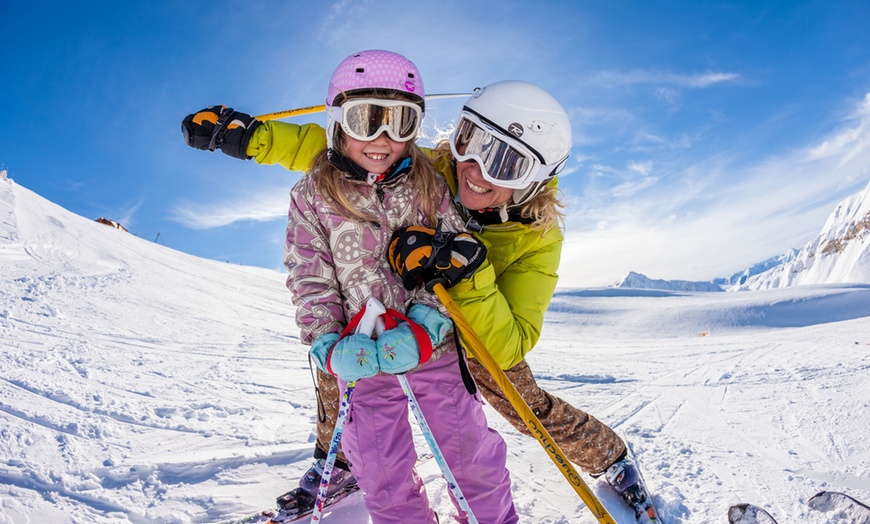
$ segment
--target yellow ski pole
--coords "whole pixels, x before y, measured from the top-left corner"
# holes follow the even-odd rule
[[[325,111],[325,105],[317,105],[315,106],[311,106],[287,110],[256,116],[255,118],[261,121],[273,120],[287,118],[302,115],[321,112]]]
[[[489,353],[478,336],[462,314],[442,284],[438,283],[434,287],[435,292],[470,345],[474,356],[490,373],[512,405],[552,460],[599,522],[605,524],[617,524],[613,518],[584,481],[549,434],[540,421]]]
[[[325,111],[326,105],[311,106],[285,110],[256,116],[255,118],[261,121],[289,118],[296,116],[321,112]],[[446,94],[434,94],[425,96],[426,100],[463,97],[471,96],[471,93],[448,93]]]

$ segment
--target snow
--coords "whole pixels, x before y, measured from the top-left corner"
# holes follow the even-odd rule
[[[0,523],[220,523],[273,506],[275,497],[292,487],[311,462],[315,410],[306,348],[298,342],[293,309],[282,273],[195,258],[71,213],[5,178],[0,189]],[[558,291],[547,317],[541,341],[528,358],[543,387],[598,417],[629,438],[664,519],[668,524],[724,522],[728,506],[739,501],[758,503],[783,522],[828,523],[827,517],[806,507],[807,499],[822,489],[843,491],[865,501],[870,499],[870,285],[840,283],[727,293],[607,288]],[[536,441],[520,435],[487,406],[490,422],[507,439],[515,503],[524,523],[596,523]],[[420,466],[433,503],[446,522],[453,506],[433,460]],[[324,524],[368,522],[358,493],[324,517]],[[634,520],[602,481],[584,477],[620,524]],[[426,444],[418,434],[417,448],[424,453]]]
[[[741,279],[737,289],[744,290],[756,290],[797,285],[851,282],[870,282],[870,182],[865,189],[848,197],[838,204],[827,220],[817,237],[804,245],[797,253],[788,252],[780,257],[782,263],[764,272]]]
[[[645,275],[630,271],[628,275],[612,286],[619,288],[656,289],[663,290],[680,291],[719,292],[724,291],[720,286],[712,282],[676,280],[651,279]]]

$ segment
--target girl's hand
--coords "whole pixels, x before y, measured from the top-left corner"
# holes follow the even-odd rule
[[[363,334],[352,334],[340,340],[338,333],[329,333],[317,338],[311,346],[310,354],[319,369],[326,372],[337,376],[346,382],[350,382],[377,375],[380,369],[374,340]]]
[[[421,360],[420,345],[408,322],[401,322],[394,328],[386,331],[380,335],[376,342],[379,366],[382,372],[392,374],[400,374],[411,370],[424,363],[431,356],[431,352],[427,355],[425,360]],[[419,335],[428,337],[432,347],[439,345],[446,337],[452,326],[451,321],[437,310],[421,304],[415,304],[408,313],[408,318],[419,325],[425,330],[425,334]]]

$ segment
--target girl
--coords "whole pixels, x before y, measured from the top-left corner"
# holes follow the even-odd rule
[[[505,466],[507,450],[501,436],[487,426],[480,399],[468,393],[461,377],[458,354],[435,296],[420,289],[406,290],[384,257],[391,237],[397,229],[418,224],[433,227],[440,221],[446,230],[459,231],[463,224],[452,204],[448,188],[414,142],[424,113],[424,87],[416,66],[397,53],[376,50],[359,52],[345,59],[332,74],[327,95],[327,148],[316,156],[309,172],[292,189],[284,259],[289,273],[287,284],[293,295],[302,342],[312,344],[311,354],[321,372],[330,371],[339,376],[342,390],[348,381],[358,379],[344,432],[343,447],[350,469],[364,492],[365,503],[374,523],[436,522],[422,482],[414,467],[416,457],[405,397],[397,379],[389,374],[408,371],[407,377],[445,457],[474,514],[481,523],[510,523],[518,521],[510,494],[510,478]],[[433,349],[427,362],[415,338],[394,336],[388,348],[374,346],[375,342],[364,336],[340,338],[341,333],[370,297],[377,297],[386,307],[409,312],[430,334]],[[395,367],[401,360],[412,364]],[[378,340],[390,339],[389,331]]]

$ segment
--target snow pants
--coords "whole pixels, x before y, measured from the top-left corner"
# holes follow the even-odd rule
[[[625,452],[625,445],[621,438],[609,427],[589,414],[573,406],[562,399],[547,392],[539,387],[527,362],[523,360],[511,369],[505,371],[506,375],[541,422],[555,442],[567,457],[585,472],[595,475],[601,474]],[[495,410],[523,434],[532,435],[529,429],[505,396],[498,385],[483,365],[475,359],[468,359],[468,366],[483,396]]]
[[[522,397],[541,421],[556,443],[569,459],[587,473],[599,475],[625,451],[625,444],[613,430],[592,416],[540,388],[525,360],[505,372]],[[328,374],[318,371],[319,388],[316,456],[324,456],[329,447],[337,415],[340,395],[336,378]],[[493,408],[523,434],[532,435],[527,427],[486,369],[474,359],[467,359],[468,367],[483,396]]]
[[[408,403],[396,376],[383,375],[357,381],[343,435],[342,444],[352,472],[363,491],[365,504],[374,524],[436,523],[424,485],[415,468],[417,457],[409,417]],[[481,524],[502,524],[515,523],[519,520],[512,501],[510,476],[506,468],[506,445],[501,436],[488,427],[479,397],[468,393],[461,377],[457,353],[454,351],[426,364],[406,376],[444,457],[471,509]],[[342,392],[346,385],[339,381]]]

